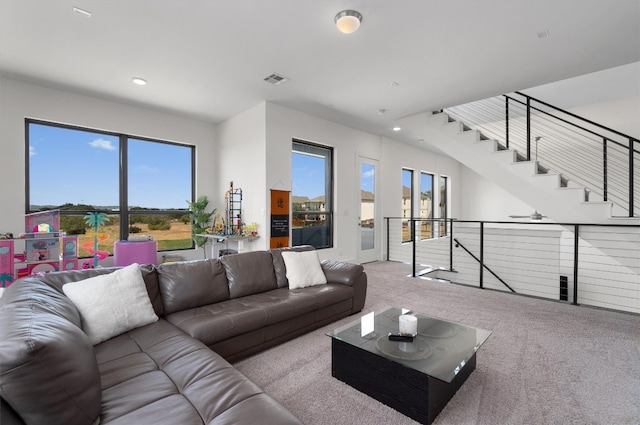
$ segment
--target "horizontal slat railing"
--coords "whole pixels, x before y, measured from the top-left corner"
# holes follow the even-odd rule
[[[402,242],[402,221],[407,219],[386,217],[387,260],[413,264],[413,276],[427,276],[467,285],[553,300],[560,300],[579,305],[586,305],[640,314],[640,225],[620,225],[528,222],[513,222],[448,220],[449,236],[426,239],[415,238],[407,242]],[[418,228],[423,219],[414,219],[414,228]]]

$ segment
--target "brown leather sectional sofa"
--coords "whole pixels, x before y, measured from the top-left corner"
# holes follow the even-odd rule
[[[149,297],[159,321],[129,331],[93,346],[83,331],[80,313],[61,289],[64,284],[112,272],[114,268],[57,273],[22,279],[8,288],[0,300],[0,422],[7,424],[181,424],[300,424],[294,416],[233,367],[229,362],[245,357],[357,312],[363,308],[366,295],[367,277],[360,265],[326,261],[322,265],[328,284],[289,290],[281,249],[229,255],[218,259],[140,266]]]

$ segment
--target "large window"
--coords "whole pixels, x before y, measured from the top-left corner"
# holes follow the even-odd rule
[[[301,141],[295,139],[292,144],[292,246],[311,245],[317,248],[328,248],[333,246],[333,187],[332,148]]]
[[[90,256],[94,238],[98,233],[99,249],[113,254],[114,242],[128,239],[131,234],[152,234],[157,241],[159,250],[187,249],[192,247],[191,233],[187,200],[194,200],[194,147],[172,143],[131,137],[126,135],[36,121],[26,120],[27,159],[26,170],[26,213],[52,209],[61,209],[61,230],[69,234],[79,234],[79,256]],[[105,213],[105,218],[97,230],[88,224],[86,218],[89,212]]]
[[[440,209],[439,214],[441,219],[447,219],[449,214],[448,207],[448,178],[445,176],[440,176],[439,183],[439,205]],[[446,220],[441,220],[439,228],[439,236],[447,236],[447,224]]]
[[[413,170],[407,169],[402,169],[402,242],[411,242],[413,239],[412,227],[413,211]]]
[[[433,174],[421,172],[420,187],[420,237],[423,239],[433,238],[433,221],[427,219],[433,219],[433,192],[434,178]]]

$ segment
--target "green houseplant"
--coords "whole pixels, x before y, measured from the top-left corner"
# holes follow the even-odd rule
[[[203,249],[205,260],[207,257],[206,250],[207,238],[199,235],[210,232],[212,217],[216,212],[216,208],[209,212],[206,211],[210,200],[205,196],[201,196],[194,202],[187,201],[189,207],[191,222],[192,238],[196,246]]]

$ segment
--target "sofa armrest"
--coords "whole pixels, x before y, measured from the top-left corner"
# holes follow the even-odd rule
[[[321,264],[324,273],[328,283],[336,283],[345,284],[353,287],[354,291],[354,295],[351,314],[357,313],[363,309],[366,300],[367,284],[367,276],[362,266],[357,264],[325,260]]]
[[[361,265],[343,262],[325,260],[321,264],[322,269],[329,283],[341,283],[351,286],[364,271],[363,267]]]

